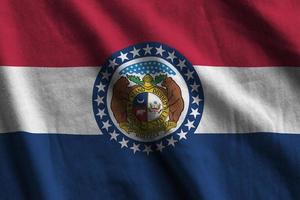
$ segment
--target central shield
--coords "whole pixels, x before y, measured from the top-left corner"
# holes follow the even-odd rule
[[[138,94],[135,98],[134,97],[132,108],[133,106],[133,110],[132,110],[137,120],[139,120],[141,122],[149,122],[155,120],[159,118],[162,112],[162,102],[160,98],[154,94],[152,93],[146,92]]]

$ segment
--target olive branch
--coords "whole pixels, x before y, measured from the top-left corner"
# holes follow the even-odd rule
[[[143,81],[137,76],[131,75],[127,75],[128,80],[129,80],[139,85],[143,85]]]

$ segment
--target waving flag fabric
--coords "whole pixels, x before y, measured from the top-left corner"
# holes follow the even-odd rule
[[[297,1],[250,2],[246,1],[141,1],[15,1],[1,0],[0,6],[0,199],[212,199],[299,199],[300,169],[300,41],[300,18],[298,12],[300,5]]]

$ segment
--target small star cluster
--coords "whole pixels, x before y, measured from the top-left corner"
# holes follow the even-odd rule
[[[120,75],[133,74],[133,73],[138,74],[144,75],[149,73],[154,74],[164,73],[170,75],[176,75],[176,73],[170,68],[162,63],[154,61],[150,61],[148,62],[141,62],[127,67],[122,70],[121,69]]]

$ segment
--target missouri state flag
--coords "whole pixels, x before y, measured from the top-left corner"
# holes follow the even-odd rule
[[[29,199],[34,200],[139,199],[251,200],[263,199],[278,200],[300,200],[300,103],[300,2],[291,0],[279,1],[253,1],[231,0],[225,1],[183,0],[145,1],[123,0],[101,1],[92,0],[46,1],[18,1],[0,0],[0,199],[7,200]]]

